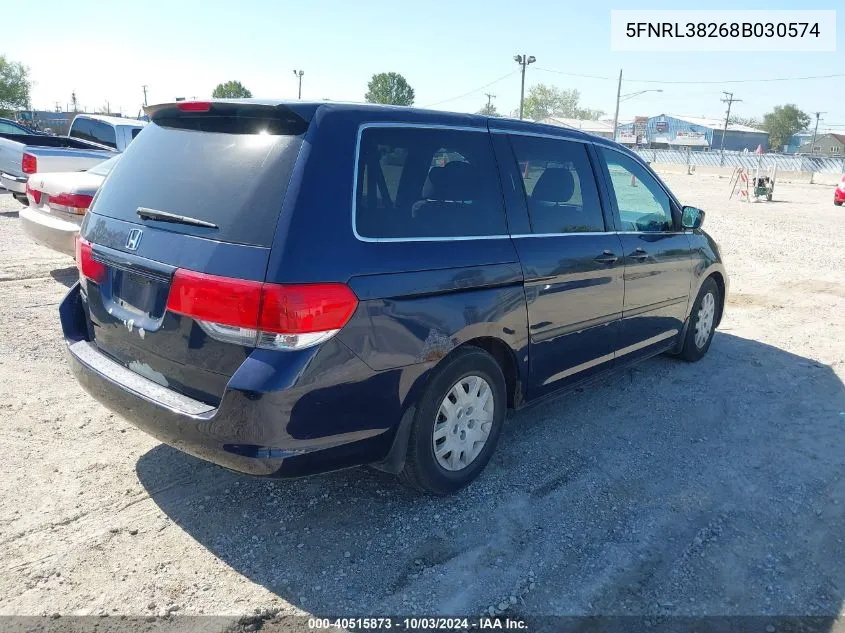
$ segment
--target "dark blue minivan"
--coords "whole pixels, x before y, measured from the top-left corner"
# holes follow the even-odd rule
[[[393,473],[422,490],[444,495],[470,483],[491,459],[507,411],[664,352],[695,362],[706,353],[723,310],[728,280],[715,242],[700,228],[704,213],[681,204],[645,163],[619,144],[573,130],[505,119],[395,107],[317,103],[226,100],[159,105],[148,108],[151,121],[127,150],[96,196],[76,246],[80,279],[59,307],[73,374],[93,397],[163,442],[231,469],[257,475],[300,475],[365,464]]]

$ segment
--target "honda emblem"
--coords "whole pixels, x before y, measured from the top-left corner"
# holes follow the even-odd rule
[[[141,240],[142,236],[142,231],[139,229],[132,229],[129,233],[126,241],[125,246],[128,250],[133,251],[137,250]]]

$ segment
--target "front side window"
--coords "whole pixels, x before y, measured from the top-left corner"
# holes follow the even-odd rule
[[[521,173],[533,234],[549,234],[606,231],[595,180],[586,148],[582,143],[539,137],[512,135],[511,142]]]
[[[643,232],[659,232],[672,231],[674,226],[669,197],[650,173],[635,160],[619,152],[605,148],[600,148],[600,152],[604,159],[620,217],[622,231]]]
[[[355,227],[359,236],[367,238],[418,238],[477,237],[507,234],[504,209],[489,136],[486,130],[481,132],[434,128],[372,127],[362,131],[357,172],[355,214]]]

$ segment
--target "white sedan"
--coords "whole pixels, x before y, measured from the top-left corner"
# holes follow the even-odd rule
[[[85,215],[95,194],[120,157],[118,155],[86,171],[74,172],[37,173],[30,177],[26,186],[26,194],[30,205],[21,209],[19,215],[25,233],[34,241],[51,249],[74,257],[75,249],[75,239]]]

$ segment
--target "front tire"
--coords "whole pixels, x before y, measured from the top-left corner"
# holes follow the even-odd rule
[[[437,367],[417,406],[409,439],[407,455],[404,467],[399,476],[403,482],[421,491],[437,495],[450,494],[466,486],[480,474],[492,455],[503,425],[507,406],[506,383],[500,367],[490,354],[480,349],[468,347],[457,351],[441,365]]]
[[[680,357],[689,362],[694,362],[699,360],[707,353],[713,338],[718,317],[720,313],[723,299],[718,285],[711,276],[703,283],[692,309],[689,325]]]

